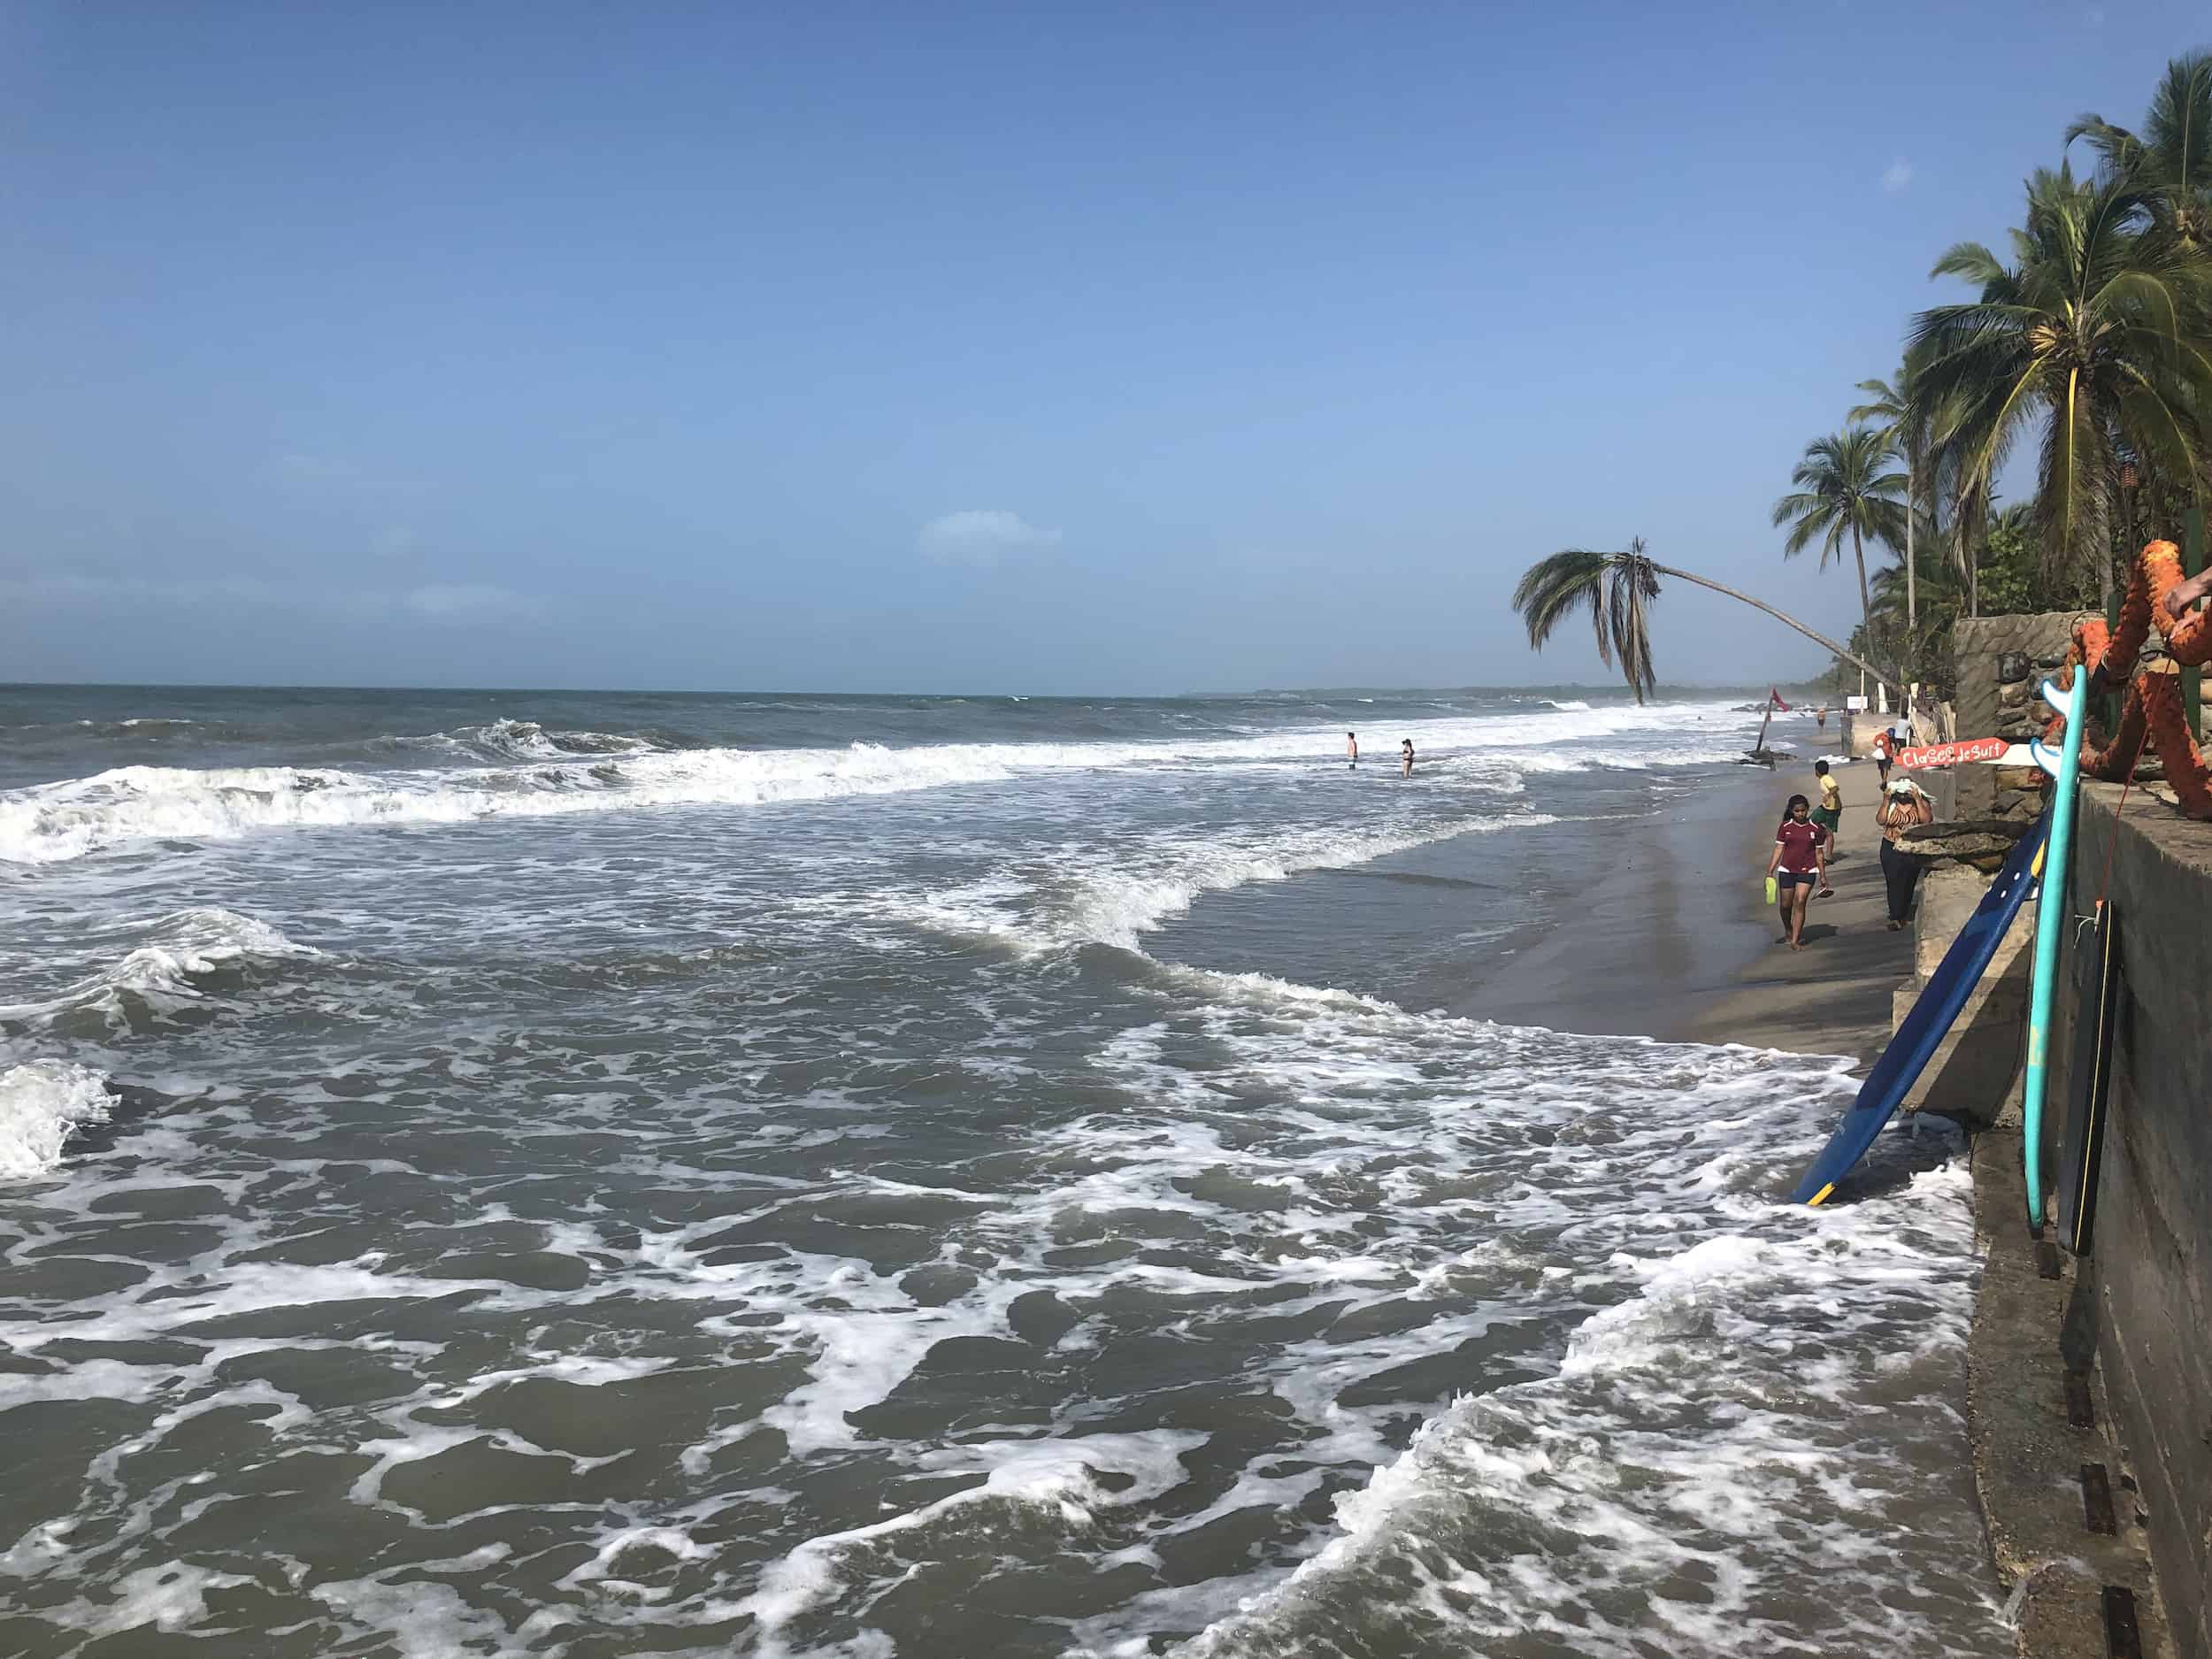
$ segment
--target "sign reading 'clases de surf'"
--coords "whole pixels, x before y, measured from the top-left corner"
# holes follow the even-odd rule
[[[1992,737],[1902,749],[1896,757],[1897,764],[1907,769],[1938,768],[1968,763],[2003,760],[2011,746],[2006,739]]]

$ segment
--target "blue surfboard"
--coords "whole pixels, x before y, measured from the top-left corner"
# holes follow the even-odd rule
[[[1792,1202],[1820,1205],[1860,1160],[1913,1087],[1961,1011],[2021,907],[2037,885],[2049,822],[2048,813],[2016,845],[2008,860],[1948,950],[1921,995],[1867,1077],[1854,1104],[1792,1194]]]

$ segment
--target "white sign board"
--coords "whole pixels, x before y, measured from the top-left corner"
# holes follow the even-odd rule
[[[1864,711],[1869,706],[1869,700],[1865,695],[1853,695],[1846,697],[1846,709],[1852,711]]]

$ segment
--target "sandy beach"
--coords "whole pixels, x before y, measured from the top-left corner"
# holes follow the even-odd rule
[[[1472,986],[1453,1011],[1526,1024],[1564,1024],[1577,1030],[1845,1055],[1870,1063],[1888,1039],[1892,991],[1910,973],[1910,933],[1888,932],[1875,817],[1880,781],[1871,760],[1842,761],[1831,733],[1828,749],[1806,746],[1772,770],[1745,766],[1663,808],[1622,856],[1617,825],[1588,825],[1588,868],[1611,872],[1588,886],[1586,902],[1515,952],[1510,967]],[[1815,902],[1801,954],[1782,948],[1774,911],[1763,900],[1763,878],[1774,828],[1791,794],[1818,795],[1812,763],[1829,757],[1844,796],[1840,859],[1831,868],[1835,896]]]

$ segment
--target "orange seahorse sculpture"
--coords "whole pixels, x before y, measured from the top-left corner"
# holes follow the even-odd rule
[[[2212,658],[2212,616],[2182,605],[2179,616],[2170,614],[2166,601],[2184,581],[2178,550],[2171,541],[2148,542],[2131,565],[2129,583],[2116,629],[2097,617],[2077,621],[2065,664],[2055,678],[2062,689],[2070,687],[2078,664],[2108,687],[2126,687],[2119,727],[2104,745],[2093,747],[2085,739],[2080,762],[2084,775],[2116,781],[2128,773],[2147,742],[2157,753],[2186,816],[2212,821],[2212,776],[2186,722],[2177,674],[2155,670],[2131,678],[2154,624],[2176,664],[2199,667]],[[2042,737],[2047,746],[2055,746],[2064,733],[2062,715],[2050,720]]]

